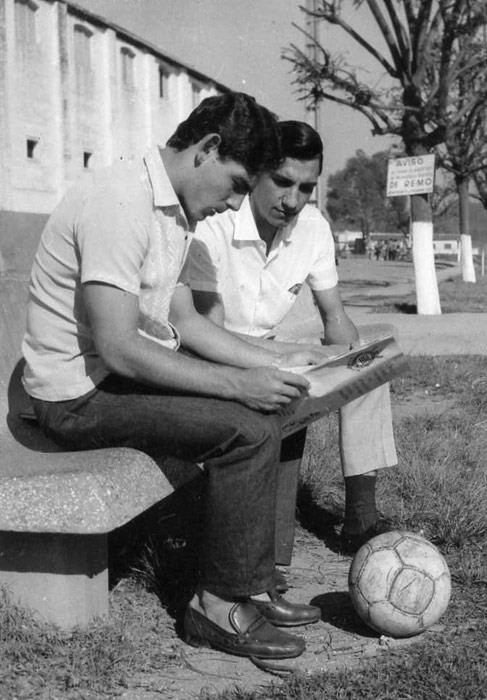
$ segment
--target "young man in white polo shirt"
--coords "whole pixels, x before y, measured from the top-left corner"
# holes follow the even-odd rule
[[[287,121],[279,124],[284,160],[276,170],[261,175],[255,187],[238,212],[228,212],[199,223],[190,249],[186,270],[197,308],[218,324],[262,347],[278,347],[275,341],[268,339],[293,305],[304,282],[310,287],[323,321],[325,344],[349,346],[358,342],[359,333],[343,308],[337,285],[334,243],[329,224],[316,208],[308,205],[322,167],[323,147],[318,133],[304,122]],[[345,518],[341,538],[342,551],[352,552],[383,527],[377,516],[375,500],[376,470],[395,465],[397,460],[393,436],[388,384],[350,403],[340,411],[340,443],[346,494]],[[281,526],[278,519],[277,542],[282,541],[283,547],[276,550],[277,563],[288,564],[290,555],[289,536],[278,531],[283,527],[289,533],[289,520],[294,521],[295,490],[290,492],[281,494]],[[285,441],[281,461],[299,461],[305,437],[299,434]],[[297,471],[294,465],[294,490],[297,484]]]

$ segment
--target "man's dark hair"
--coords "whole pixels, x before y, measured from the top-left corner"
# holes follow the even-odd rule
[[[319,171],[321,174],[323,159],[323,143],[321,138],[315,129],[305,122],[288,120],[279,122],[278,127],[282,156],[284,158],[293,158],[299,160],[312,160],[319,157]]]
[[[221,142],[219,149],[219,157],[232,159],[244,166],[251,176],[262,172],[275,169],[281,160],[276,118],[270,111],[258,104],[254,98],[244,93],[229,93],[204,99],[185,121],[181,122],[174,133],[167,142],[168,146],[180,151],[199,141],[210,133],[220,134]]]

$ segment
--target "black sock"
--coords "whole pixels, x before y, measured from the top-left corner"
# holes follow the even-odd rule
[[[348,534],[361,534],[371,527],[374,526],[377,520],[377,515],[375,495],[376,485],[376,476],[357,475],[345,478],[345,516],[343,529]]]

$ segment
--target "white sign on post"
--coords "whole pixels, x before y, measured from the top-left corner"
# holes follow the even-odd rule
[[[418,156],[388,159],[387,182],[387,187],[386,196],[391,197],[408,195],[429,193],[433,192],[435,171],[435,154],[426,154]]]

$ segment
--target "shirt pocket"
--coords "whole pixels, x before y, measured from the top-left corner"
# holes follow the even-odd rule
[[[302,285],[300,282],[293,282],[289,287],[285,284],[280,283],[271,275],[264,275],[261,280],[261,289],[258,306],[256,310],[256,319],[259,325],[271,328],[280,323],[290,310],[295,302]]]

